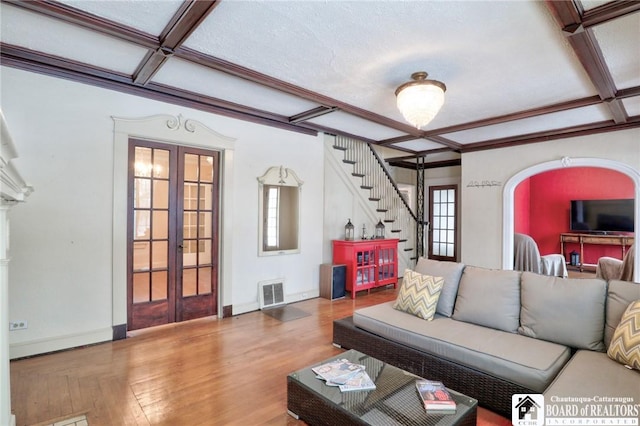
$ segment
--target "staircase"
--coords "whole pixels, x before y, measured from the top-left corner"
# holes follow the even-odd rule
[[[360,179],[360,190],[364,191],[375,216],[383,218],[387,238],[399,238],[399,255],[403,257],[407,266],[414,263],[417,258],[416,233],[417,219],[415,214],[407,203],[384,165],[383,161],[368,143],[355,139],[336,135],[333,147],[335,151],[342,152],[342,162],[346,165],[345,172],[350,168],[352,176]]]

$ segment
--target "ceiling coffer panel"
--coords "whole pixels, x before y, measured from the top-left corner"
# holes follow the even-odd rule
[[[433,2],[300,2],[246,2],[227,0],[206,3],[175,0],[153,1],[93,1],[75,0],[32,2],[4,0],[0,4],[2,65],[48,74],[126,92],[303,133],[322,131],[356,138],[413,153],[432,153],[496,148],[508,144],[541,142],[569,136],[575,131],[581,135],[640,127],[640,32],[640,2],[601,1]],[[447,88],[443,107],[429,124],[420,130],[408,124],[397,109],[395,90],[418,71],[428,72],[429,78],[443,82]]]

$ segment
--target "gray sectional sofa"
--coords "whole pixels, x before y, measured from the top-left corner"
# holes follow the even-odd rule
[[[600,395],[630,397],[640,405],[640,371],[630,369],[608,357],[606,350],[623,313],[631,302],[640,298],[640,285],[632,282],[557,278],[526,272],[485,269],[452,262],[441,262],[420,258],[415,268],[418,273],[444,278],[444,286],[438,300],[435,318],[429,321],[393,308],[394,301],[356,310],[354,316],[334,321],[334,344],[347,349],[355,349],[426,378],[441,380],[449,387],[479,400],[480,405],[511,418],[512,394],[543,394],[547,397],[574,397]]]

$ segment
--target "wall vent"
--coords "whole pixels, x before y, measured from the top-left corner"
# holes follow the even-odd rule
[[[284,279],[273,279],[275,280],[262,281],[258,283],[260,299],[260,310],[284,304],[285,304],[284,295]]]

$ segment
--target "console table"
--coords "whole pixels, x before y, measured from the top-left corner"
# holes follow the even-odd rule
[[[393,284],[396,289],[398,281],[398,256],[397,251],[398,239],[375,239],[371,240],[359,240],[355,241],[333,240],[333,264],[346,264],[346,291],[350,292],[351,297],[355,299],[357,291],[364,290],[368,291],[372,288]]]
[[[584,245],[608,245],[621,246],[621,250],[622,258],[624,258],[627,248],[633,244],[634,244],[634,236],[630,235],[591,234],[568,233],[560,233],[561,251],[564,257],[564,243],[576,243],[580,245],[580,261],[579,266],[581,272],[583,269],[584,249]]]

